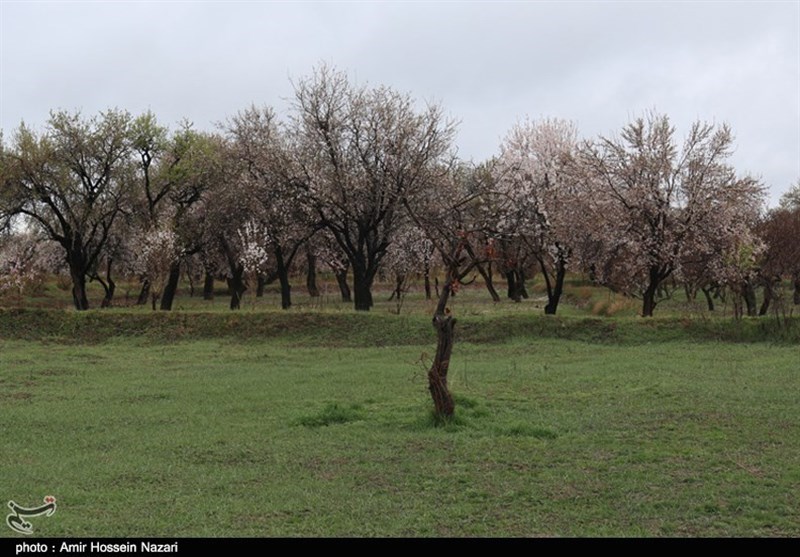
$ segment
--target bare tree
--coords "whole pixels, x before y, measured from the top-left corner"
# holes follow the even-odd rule
[[[412,98],[384,86],[374,88],[358,87],[350,83],[345,74],[323,66],[309,78],[301,80],[295,86],[295,112],[292,129],[298,163],[302,169],[303,188],[321,225],[327,228],[349,260],[353,271],[354,309],[366,311],[372,306],[372,283],[401,220],[399,213],[405,200],[413,198],[430,183],[429,174],[448,154],[455,131],[454,123],[446,121],[439,106],[429,105],[419,112]]]
[[[433,399],[435,416],[441,419],[449,419],[454,415],[455,403],[447,383],[449,367],[455,338],[454,333],[456,320],[448,304],[452,295],[457,292],[463,279],[488,262],[492,254],[487,248],[488,231],[485,224],[497,219],[486,218],[485,207],[495,206],[489,199],[494,195],[488,183],[478,184],[474,179],[476,173],[465,173],[463,167],[441,171],[432,189],[435,194],[428,197],[427,202],[406,203],[406,207],[413,222],[423,231],[442,259],[445,271],[445,279],[433,317],[433,325],[437,335],[437,347],[434,359],[428,373],[429,390]],[[488,173],[476,174],[488,178]],[[475,218],[478,214],[485,218]]]

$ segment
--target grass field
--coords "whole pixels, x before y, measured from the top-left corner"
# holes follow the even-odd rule
[[[463,304],[450,381],[458,403],[455,422],[441,428],[433,425],[423,366],[431,358],[435,342],[428,320],[416,315],[289,312],[185,313],[154,317],[145,312],[0,312],[0,447],[0,497],[33,506],[52,493],[60,505],[55,516],[30,519],[41,536],[800,536],[800,410],[798,406],[800,349],[794,337],[770,343],[762,321],[685,321],[679,315],[655,320],[562,318],[482,315]],[[9,528],[0,528],[0,536],[14,535]]]
[[[414,288],[398,313],[385,288],[376,288],[374,311],[363,315],[340,301],[329,280],[322,282],[323,296],[314,300],[296,290],[291,311],[281,311],[275,286],[263,298],[245,297],[241,312],[229,312],[223,291],[212,302],[181,293],[171,313],[130,306],[138,285],[121,284],[115,309],[72,312],[68,292],[49,282],[36,295],[0,300],[0,447],[0,498],[33,507],[46,495],[57,496],[57,514],[30,519],[39,536],[800,536],[800,321],[785,314],[733,321],[731,304],[717,301],[717,312],[679,295],[660,304],[653,319],[638,319],[638,302],[570,280],[558,317],[543,316],[542,285],[531,280],[529,301],[492,303],[482,286],[465,287],[450,304],[459,321],[450,376],[457,403],[456,420],[443,426],[434,423],[425,375],[436,344],[429,317],[434,307]],[[102,292],[93,284],[89,294],[96,308]],[[0,537],[17,535],[2,526]]]

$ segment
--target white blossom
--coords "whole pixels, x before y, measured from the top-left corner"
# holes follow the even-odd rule
[[[265,270],[269,259],[269,253],[265,246],[266,235],[263,228],[251,220],[246,223],[242,228],[237,231],[237,235],[241,246],[240,259],[246,273],[251,274],[256,274]]]

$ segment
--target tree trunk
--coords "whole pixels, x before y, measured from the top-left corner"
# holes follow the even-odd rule
[[[748,316],[753,317],[757,315],[757,307],[755,290],[751,281],[746,281],[743,287],[743,295],[746,306]]]
[[[455,318],[451,315],[446,305],[450,295],[452,279],[449,275],[448,282],[443,288],[433,320],[433,326],[437,334],[437,348],[434,360],[428,374],[429,388],[433,401],[435,414],[437,418],[449,419],[453,416],[455,407],[454,400],[448,388],[447,377],[454,341],[454,329],[456,322]]]
[[[347,279],[347,268],[343,271],[334,273],[338,284],[343,302],[348,303],[352,302],[351,293]]]
[[[661,280],[660,275],[657,268],[650,268],[649,275],[649,280],[647,288],[644,293],[643,298],[643,302],[642,317],[652,317],[656,304],[656,296]]]
[[[354,281],[353,291],[354,295],[354,307],[356,311],[369,311],[373,305],[371,289],[365,280]]]
[[[306,250],[307,268],[306,284],[309,296],[316,298],[320,296],[320,294],[316,279],[316,255],[309,249]]]
[[[112,306],[113,298],[115,293],[116,287],[115,281],[113,280],[111,275],[113,260],[111,259],[107,260],[106,274],[106,282],[101,281],[105,294],[101,304],[101,308],[108,308]]]
[[[501,299],[494,287],[492,278],[483,267],[483,265],[477,264],[476,268],[484,280],[488,291],[489,291],[490,295],[494,303],[500,302]]]
[[[426,261],[424,265],[424,287],[426,300],[432,300],[432,292],[430,278],[430,264]]]
[[[772,281],[767,279],[764,283],[764,295],[763,300],[758,313],[759,316],[763,316],[767,314],[773,295]]]
[[[742,307],[741,300],[742,296],[738,292],[734,291],[732,296],[733,308],[733,313],[734,319],[739,320],[742,316]]]
[[[261,272],[257,272],[256,275],[256,294],[255,292],[256,297],[263,297],[265,289],[267,283],[265,275]]]
[[[104,290],[104,297],[101,303],[101,308],[108,308],[112,306],[116,285],[109,273],[107,277],[107,281],[99,280]]]
[[[525,285],[525,280],[523,271],[520,269],[511,269],[505,273],[508,285],[507,290],[507,297],[518,303],[523,299],[528,299],[528,294]]]
[[[160,309],[164,311],[171,311],[180,276],[180,261],[174,261],[171,265],[168,280],[164,288],[161,299]]]
[[[563,292],[563,288],[566,271],[564,262],[559,262],[556,272],[555,282],[551,292],[548,288],[548,302],[545,308],[545,314],[550,315],[555,315]]]
[[[712,289],[703,287],[702,289],[701,287],[702,292],[703,292],[707,302],[708,311],[714,311],[715,309],[713,299],[711,295],[711,290]]]
[[[354,300],[354,306],[356,311],[369,311],[373,304],[371,289],[374,274],[370,274],[367,270],[359,268],[359,266],[353,265],[354,282],[353,286]]]
[[[281,305],[282,309],[289,309],[291,306],[291,286],[289,282],[288,272],[284,273],[281,273],[279,277],[281,289]]]
[[[527,291],[525,281],[526,283],[526,279],[523,268],[518,269],[517,282],[517,287],[519,294],[522,299],[528,299],[529,295]]]
[[[231,296],[230,305],[230,310],[236,310],[240,309],[243,295],[246,290],[246,286],[243,279],[244,269],[242,265],[238,265],[232,272],[233,276],[227,279],[228,284]]]
[[[655,300],[655,291],[651,291],[648,287],[644,294],[643,301],[642,317],[652,317],[656,303]]]
[[[515,302],[520,302],[521,298],[519,297],[516,282],[516,276],[514,270],[509,270],[505,272],[505,276],[507,281],[507,297]]]
[[[150,284],[149,280],[145,278],[142,283],[141,289],[137,299],[136,305],[143,305],[147,303],[149,299],[150,288]]]
[[[108,295],[109,287],[107,283],[103,279],[98,276],[90,278],[90,282],[96,280],[100,283],[101,287],[103,288],[104,294],[103,300],[101,302],[101,309],[109,307],[106,302]]]
[[[281,288],[281,305],[282,309],[289,309],[291,305],[291,287],[289,281],[289,271],[288,267],[285,263],[282,252],[278,247],[275,251],[277,262],[277,269],[278,277]]]
[[[214,278],[212,274],[206,271],[204,279],[203,294],[203,300],[214,300]]]
[[[278,274],[277,270],[275,271],[271,271],[267,274],[261,273],[256,273],[256,297],[263,297],[265,291],[265,287],[273,282],[278,278]]]
[[[86,277],[82,254],[78,252],[69,252],[69,260],[70,272],[73,285],[72,292],[75,309],[81,311],[89,309],[89,304],[86,292]]]
[[[395,274],[395,286],[389,300],[396,299],[398,303],[401,303],[403,295],[405,290],[406,276],[399,274]],[[399,313],[399,307],[398,309],[398,315]]]
[[[101,307],[108,308],[112,306],[114,294],[116,289],[116,285],[115,281],[108,276],[108,288],[105,296],[101,304]]]
[[[793,294],[793,305],[800,305],[800,276],[794,277],[793,286],[794,287]]]

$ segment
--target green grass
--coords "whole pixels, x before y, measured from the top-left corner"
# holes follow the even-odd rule
[[[56,515],[31,519],[39,536],[800,536],[800,467],[799,350],[796,344],[763,342],[759,322],[686,324],[678,318],[653,320],[638,328],[624,319],[530,318],[523,315],[466,315],[461,321],[450,372],[457,405],[456,419],[439,427],[432,418],[424,368],[434,349],[433,334],[427,320],[383,315],[308,315],[299,310],[288,313],[193,313],[153,317],[148,328],[136,312],[6,312],[0,315],[0,441],[0,498],[32,506],[51,493],[59,499]],[[720,342],[726,334],[747,342]],[[0,536],[15,535],[2,526]],[[96,326],[111,331],[94,335]]]
[[[0,339],[39,340],[62,343],[95,343],[121,337],[159,343],[223,338],[239,340],[279,340],[305,346],[353,347],[376,346],[419,345],[431,342],[432,336],[429,314],[423,311],[400,316],[378,312],[321,312],[310,309],[242,311],[190,311],[156,312],[126,309],[94,310],[79,312],[69,310],[0,308]],[[701,341],[795,343],[800,343],[800,315],[781,321],[768,317],[737,320],[721,318],[693,318],[674,316],[658,316],[654,318],[624,317],[546,316],[540,313],[497,310],[485,313],[465,311],[455,312],[458,322],[456,333],[458,342],[501,343],[514,339],[556,338],[617,345],[667,341],[696,342]]]
[[[38,536],[800,536],[800,411],[797,407],[800,317],[732,320],[729,304],[708,313],[702,300],[685,302],[680,294],[660,304],[653,319],[637,318],[639,303],[571,278],[557,316],[543,316],[543,284],[531,280],[528,301],[492,303],[481,285],[464,287],[450,305],[458,321],[450,376],[457,408],[455,419],[442,423],[433,416],[425,375],[436,345],[429,318],[434,306],[416,289],[408,294],[399,316],[384,284],[375,286],[375,309],[365,315],[340,302],[333,283],[322,281],[323,296],[314,301],[297,288],[292,310],[280,311],[277,287],[271,285],[263,298],[246,297],[241,311],[231,312],[221,291],[212,302],[181,292],[171,313],[130,306],[139,286],[122,282],[114,310],[70,311],[69,292],[51,282],[33,297],[0,300],[0,441],[5,457],[0,465],[0,498],[34,506],[50,493],[59,499],[56,515],[31,519]],[[97,308],[101,290],[90,284],[90,297]],[[0,526],[0,537],[15,534]]]

